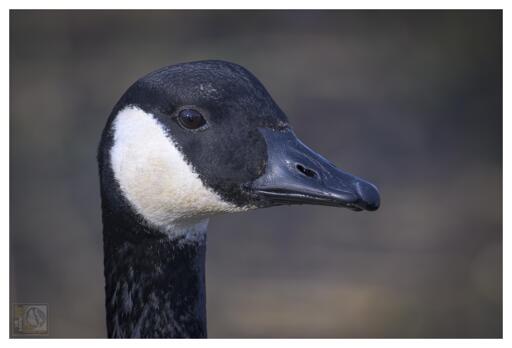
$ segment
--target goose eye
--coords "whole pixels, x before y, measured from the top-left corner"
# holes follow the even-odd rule
[[[196,129],[201,127],[206,124],[206,121],[200,112],[194,109],[184,109],[179,112],[177,117],[178,123],[183,127],[187,129]]]

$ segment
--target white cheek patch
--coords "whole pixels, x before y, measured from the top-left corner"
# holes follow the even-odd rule
[[[168,231],[188,220],[204,219],[211,215],[226,212],[234,212],[248,210],[224,201],[212,190],[205,186],[191,165],[186,162],[184,157],[160,123],[151,115],[136,107],[128,107],[119,112],[114,121],[114,144],[110,153],[113,172],[122,192],[137,212],[150,223],[164,230]]]

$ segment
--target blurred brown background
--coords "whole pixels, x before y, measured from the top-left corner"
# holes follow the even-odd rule
[[[502,16],[501,11],[231,11],[11,11],[11,157],[10,161],[11,195],[11,302],[44,302],[50,307],[50,337],[105,337],[105,324],[99,187],[95,155],[102,128],[114,103],[134,80],[161,66],[202,59],[222,59],[239,63],[256,74],[288,116],[298,135],[308,144],[344,169],[378,184],[383,204],[377,213],[357,213],[347,210],[313,206],[275,208],[214,218],[210,221],[207,272],[209,337],[498,337],[502,335]]]

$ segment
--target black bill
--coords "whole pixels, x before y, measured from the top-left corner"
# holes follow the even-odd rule
[[[357,177],[344,172],[334,166],[331,162],[312,150],[300,141],[291,130],[281,131],[275,131],[265,128],[260,129],[267,143],[268,159],[265,173],[252,183],[250,187],[251,191],[272,205],[287,204],[312,204],[345,207],[358,211],[363,210],[373,211],[379,208],[380,202],[380,196],[376,187],[372,184]]]

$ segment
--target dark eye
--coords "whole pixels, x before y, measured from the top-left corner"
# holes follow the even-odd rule
[[[189,129],[197,129],[201,127],[206,124],[206,121],[200,112],[194,109],[184,109],[179,112],[177,119],[178,123],[183,127]]]

